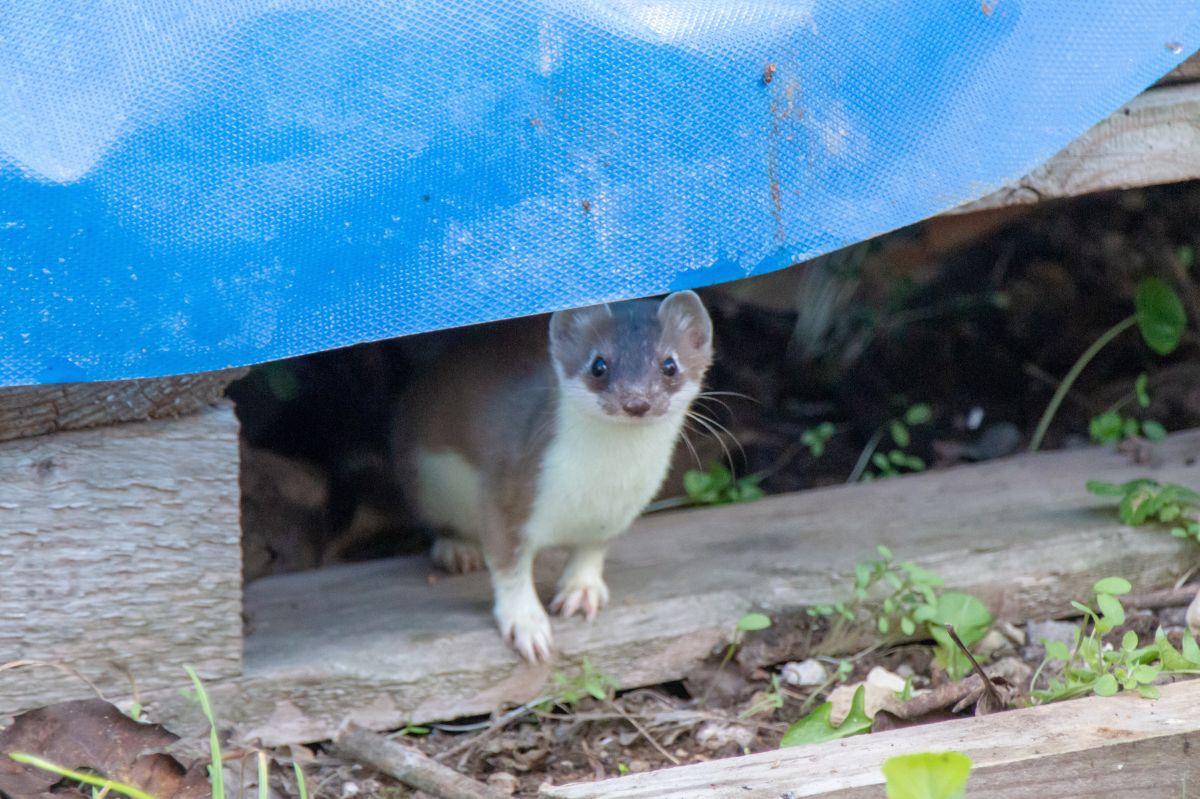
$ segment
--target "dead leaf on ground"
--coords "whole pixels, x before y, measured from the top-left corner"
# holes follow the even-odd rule
[[[21,714],[0,735],[0,793],[22,798],[48,796],[51,788],[62,780],[59,776],[34,767],[19,764],[7,757],[11,753],[23,753],[35,756],[66,769],[95,772],[113,780],[137,787],[159,799],[209,799],[211,790],[203,765],[188,770],[173,757],[156,751],[176,741],[178,737],[158,725],[137,723],[111,704],[98,698],[60,703]]]

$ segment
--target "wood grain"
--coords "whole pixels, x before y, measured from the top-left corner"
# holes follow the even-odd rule
[[[1093,127],[1041,166],[978,200],[965,203],[951,210],[952,214],[1010,205],[1019,205],[1113,189],[1123,189],[1189,180],[1200,177],[1200,83],[1189,83],[1148,90]]]
[[[80,672],[108,695],[129,694],[129,672],[142,690],[187,685],[183,664],[190,664],[209,679],[230,678],[240,674],[242,637],[237,465],[237,423],[229,402],[178,420],[139,422],[0,443],[0,662],[37,661],[60,664]],[[0,715],[67,698],[90,697],[91,691],[82,680],[46,666],[0,670]]]
[[[1200,680],[1163,686],[1161,698],[1153,702],[1128,693],[1108,698],[1093,697],[977,718],[957,720],[646,773],[616,779],[543,789],[542,799],[778,799],[782,796],[828,799],[877,799],[883,795],[882,762],[891,756],[924,752],[961,751],[974,763],[966,794],[973,799],[1024,799],[1035,796],[1076,799],[1111,796],[1188,797],[1200,780],[1200,762],[1189,750],[1200,743]]]
[[[307,573],[265,578],[246,587],[247,635],[243,678],[212,686],[213,699],[244,737],[275,743],[329,738],[345,719],[376,730],[491,711],[538,697],[556,668],[571,672],[584,656],[627,688],[681,678],[726,640],[738,618],[755,607],[777,618],[806,618],[803,608],[845,596],[855,561],[873,556],[876,543],[888,544],[900,559],[914,559],[944,576],[950,585],[979,594],[998,617],[1018,621],[1061,614],[1101,576],[1124,575],[1142,592],[1168,586],[1197,560],[1195,545],[1152,529],[1131,529],[1120,525],[1110,504],[1084,491],[1088,478],[1118,481],[1144,475],[1200,486],[1200,431],[1174,436],[1160,447],[1163,465],[1150,469],[1105,449],[1089,449],[1033,455],[893,480],[784,495],[741,506],[663,514],[643,519],[614,546],[607,573],[614,600],[591,625],[577,619],[553,622],[561,659],[551,667],[519,664],[492,627],[488,581],[483,574],[439,578],[423,557],[344,565]],[[180,724],[197,723],[196,712],[171,692],[148,698],[158,719]],[[558,557],[540,562],[537,578],[545,596],[552,587]],[[750,652],[783,628],[749,637],[742,650]]]
[[[152,379],[0,388],[0,442],[66,430],[82,429],[123,422],[163,418],[178,418],[214,404],[221,399],[228,384],[245,373],[245,368]]]

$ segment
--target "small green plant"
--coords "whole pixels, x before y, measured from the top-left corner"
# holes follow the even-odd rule
[[[769,687],[765,690],[756,693],[749,706],[737,714],[739,719],[747,719],[759,715],[781,709],[784,705],[784,698],[779,675],[772,673]]]
[[[308,799],[308,791],[303,770],[298,762],[293,762],[293,767],[295,775],[298,795],[298,799]]]
[[[1071,650],[1061,641],[1045,641],[1046,656],[1033,678],[1034,685],[1044,668],[1051,662],[1062,663],[1061,672],[1050,679],[1047,688],[1033,691],[1034,700],[1043,703],[1092,694],[1109,697],[1122,690],[1134,690],[1147,698],[1157,698],[1159,691],[1153,684],[1162,670],[1157,646],[1139,647],[1138,636],[1133,630],[1126,632],[1118,648],[1104,647],[1103,636],[1125,622],[1125,610],[1118,597],[1131,591],[1130,582],[1117,576],[1099,580],[1093,587],[1095,607],[1072,601],[1072,606],[1084,615],[1084,623],[1074,631],[1074,646]]]
[[[9,753],[9,758],[18,763],[31,766],[86,785],[93,786],[93,795],[99,795],[105,792],[116,793],[135,799],[155,799],[153,796],[135,787],[94,775],[65,768],[35,756],[23,753]]]
[[[1135,294],[1135,312],[1114,325],[1098,337],[1077,360],[1058,387],[1039,421],[1030,443],[1030,452],[1039,449],[1046,433],[1063,400],[1083,370],[1100,351],[1123,332],[1136,325],[1148,347],[1158,355],[1168,355],[1179,346],[1186,324],[1186,316],[1182,301],[1171,286],[1159,278],[1147,277],[1138,284]]]
[[[851,482],[859,479],[866,481],[896,477],[905,472],[919,472],[925,470],[926,464],[920,457],[910,454],[907,450],[912,440],[911,428],[927,424],[932,420],[931,407],[923,402],[909,406],[901,416],[891,419],[877,431],[864,449],[851,475]],[[880,448],[885,435],[889,437],[893,446],[885,453]],[[866,470],[868,460],[874,471]]]
[[[972,765],[970,758],[959,752],[923,753],[890,757],[884,761],[882,768],[886,782],[887,799],[959,799],[963,796]]]
[[[746,632],[758,631],[769,628],[771,624],[770,618],[764,614],[756,612],[751,612],[742,616],[737,623],[726,649],[722,660],[717,669],[717,676],[724,669],[733,657],[741,643],[742,638]],[[702,699],[702,703],[706,701],[713,685],[716,681],[715,675]]]
[[[716,505],[750,501],[766,495],[759,485],[762,479],[761,475],[749,475],[736,479],[728,467],[719,462],[712,462],[707,471],[691,470],[685,473],[683,483],[685,491],[692,504],[701,505]]]
[[[1103,445],[1114,444],[1124,440],[1141,437],[1153,442],[1164,440],[1167,434],[1162,424],[1152,419],[1141,419],[1121,414],[1121,408],[1126,402],[1122,401],[1098,416],[1092,418],[1089,425],[1089,434],[1093,442]],[[1140,373],[1135,381],[1134,397],[1140,407],[1144,409],[1149,407],[1148,379],[1145,373]]]
[[[605,701],[611,697],[617,686],[616,680],[611,676],[594,668],[589,658],[584,657],[578,674],[571,678],[561,671],[554,674],[555,689],[553,698],[547,704],[556,705],[568,708],[573,706],[586,696],[590,696],[598,701]]]
[[[865,711],[865,688],[860,685],[853,695],[849,712],[840,725],[834,726],[830,719],[832,708],[832,702],[826,702],[813,709],[809,714],[792,724],[784,734],[780,742],[781,748],[824,742],[869,732],[873,723]]]
[[[877,585],[885,585],[889,592],[883,599],[873,617],[875,628],[884,636],[894,636],[896,632],[911,637],[924,624],[936,643],[934,650],[935,660],[953,680],[960,679],[972,670],[969,661],[949,635],[947,626],[956,629],[965,646],[970,646],[982,639],[990,628],[992,619],[985,605],[972,595],[956,591],[941,591],[943,579],[909,561],[896,563],[889,547],[878,545],[878,559],[858,562],[855,567],[854,600],[849,603],[842,601],[810,608],[809,615],[835,616],[839,623],[854,623],[871,617],[873,610],[868,610],[868,603]]]
[[[1200,541],[1200,492],[1174,483],[1162,484],[1150,478],[1140,478],[1118,484],[1095,480],[1086,482],[1087,489],[1098,496],[1119,497],[1118,513],[1122,523],[1137,527],[1152,521],[1170,526],[1171,535],[1181,538],[1189,538]]]
[[[835,431],[834,425],[829,422],[823,422],[815,427],[807,429],[801,434],[801,443],[808,448],[811,455],[815,458],[820,458],[824,453],[827,442],[831,439]]]
[[[188,664],[184,668],[191,680],[195,690],[195,698],[209,724],[210,754],[209,775],[212,786],[212,799],[224,799],[225,795],[222,756],[218,731],[213,712],[207,694],[201,681],[194,669]]]

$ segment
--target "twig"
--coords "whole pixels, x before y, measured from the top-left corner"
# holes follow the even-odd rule
[[[606,703],[625,720],[633,726],[637,732],[643,736],[657,751],[675,765],[680,765],[680,761],[667,750],[636,720],[615,703],[609,699]]]
[[[500,794],[484,784],[447,767],[418,751],[389,740],[351,722],[345,722],[335,735],[334,743],[340,751],[356,760],[368,764],[408,786],[442,799],[500,799]]]
[[[982,680],[985,693],[992,702],[995,709],[1003,709],[1006,705],[996,690],[991,679],[984,671],[973,655],[963,642],[952,625],[946,623],[945,628],[954,642],[969,660],[975,672]]]
[[[1199,586],[1192,584],[1182,585],[1168,589],[1140,594],[1131,594],[1122,598],[1124,606],[1128,609],[1138,609],[1155,610],[1186,605],[1195,597]]]
[[[550,700],[545,697],[540,697],[509,711],[500,717],[486,724],[480,733],[436,755],[435,758],[440,761],[448,760],[472,748],[487,738],[503,729],[508,724],[515,719],[525,715],[537,706]],[[440,729],[446,730],[446,725],[436,725]]]
[[[882,440],[888,425],[884,424],[878,428],[862,451],[849,476],[846,482],[851,483],[857,482],[865,471],[870,459]]]

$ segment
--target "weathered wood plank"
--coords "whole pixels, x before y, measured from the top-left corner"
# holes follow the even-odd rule
[[[1113,573],[1128,577],[1143,592],[1171,583],[1196,560],[1195,546],[1159,531],[1125,529],[1104,502],[1083,490],[1086,478],[1122,480],[1149,473],[1163,480],[1200,485],[1200,431],[1174,436],[1160,448],[1164,464],[1154,469],[1130,464],[1126,458],[1101,448],[1042,454],[894,480],[779,496],[740,506],[645,517],[614,547],[607,575],[614,602],[590,625],[577,619],[553,623],[562,659],[554,666],[519,665],[492,628],[487,578],[479,574],[427,581],[433,569],[421,558],[346,565],[303,574],[270,577],[248,585],[246,599],[248,626],[243,679],[212,686],[214,700],[243,735],[270,743],[328,738],[345,719],[376,729],[479,713],[537,697],[554,668],[572,668],[584,655],[627,688],[680,678],[723,642],[739,616],[758,605],[778,618],[845,595],[855,561],[873,556],[876,543],[889,544],[900,558],[917,560],[943,575],[951,585],[979,594],[1001,618],[1021,620],[1067,612],[1070,599],[1086,596],[1093,581]],[[156,718],[180,724],[197,721],[194,710],[172,693],[151,698]],[[544,592],[553,584],[554,573],[544,561],[537,577]]]
[[[1075,196],[1104,190],[1129,188],[1182,181],[1200,177],[1200,84],[1192,83],[1153,89],[1144,93],[1092,128],[1031,173],[978,200],[959,205],[950,213],[960,213],[1010,205],[1030,204],[1049,199]]]
[[[245,373],[245,368],[151,379],[0,388],[0,442],[66,430],[80,429],[123,422],[162,418],[175,418],[198,411],[219,401],[227,385]]]
[[[815,797],[822,799],[876,799],[882,795],[882,762],[891,756],[924,752],[960,751],[971,758],[974,765],[967,789],[970,799],[1025,799],[1032,796],[1052,796],[1058,799],[1089,799],[1100,796],[1186,797],[1200,779],[1200,761],[1189,750],[1200,743],[1200,680],[1163,686],[1161,699],[1150,702],[1130,693],[1108,698],[1095,697],[975,718],[944,722],[832,742],[703,763],[597,782],[543,789],[543,799],[767,799]]]
[[[139,422],[0,443],[0,663],[29,660],[61,664],[77,670],[110,696],[129,693],[129,674],[142,690],[186,685],[185,663],[214,679],[239,675],[242,641],[240,549],[238,518],[237,423],[229,402],[179,420]],[[0,716],[51,701],[92,695],[84,681],[50,668],[0,670]]]
[[[1181,83],[1200,82],[1200,53],[1195,53],[1153,85],[1156,87],[1179,84]]]

